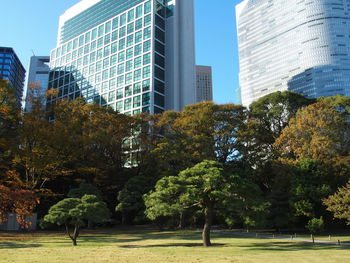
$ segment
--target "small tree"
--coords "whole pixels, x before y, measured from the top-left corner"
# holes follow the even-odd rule
[[[110,214],[106,204],[97,197],[93,195],[84,195],[81,199],[77,198],[67,198],[59,202],[50,208],[48,214],[44,218],[44,222],[48,222],[54,224],[61,225],[65,225],[67,235],[69,236],[72,241],[73,245],[76,246],[80,228],[85,225],[85,220],[91,220],[95,222],[102,222],[109,218]],[[71,225],[73,227],[73,231],[69,230]]]
[[[348,225],[350,225],[350,180],[345,187],[343,187],[339,188],[337,192],[327,198],[327,199],[323,200],[323,204],[327,206],[327,210],[333,213],[334,217],[340,219],[344,219],[346,220]]]
[[[100,199],[101,201],[102,199],[102,194],[100,190],[96,187],[93,185],[85,183],[81,183],[78,188],[74,188],[69,191],[67,195],[68,197],[73,198],[80,198],[84,196],[85,195],[94,195]]]
[[[146,208],[145,212],[147,217],[153,220],[161,216],[168,216],[181,213],[186,209],[193,207],[197,207],[204,214],[205,222],[202,234],[203,243],[204,247],[211,246],[210,236],[210,232],[215,211],[223,214],[235,208],[238,213],[237,204],[248,206],[249,200],[247,197],[247,191],[251,190],[246,182],[238,176],[230,174],[225,172],[221,164],[215,161],[203,161],[193,167],[180,172],[179,176],[175,176],[165,177],[159,180],[156,185],[155,190],[144,196]]]
[[[12,190],[0,184],[0,223],[6,221],[6,215],[11,212],[16,214],[16,218],[22,229],[27,229],[32,224],[28,219],[32,214],[32,212],[39,203],[39,200],[33,191],[27,190]]]
[[[324,227],[324,222],[322,217],[318,218],[314,218],[308,221],[308,225],[307,223],[306,227],[310,232],[312,235],[312,239],[313,243],[315,243],[314,239],[314,235],[322,231],[323,231]]]

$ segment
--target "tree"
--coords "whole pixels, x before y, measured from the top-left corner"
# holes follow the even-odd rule
[[[119,203],[116,207],[115,210],[122,213],[122,224],[126,224],[129,218],[130,213],[135,217],[143,218],[144,214],[145,207],[143,199],[143,195],[150,191],[153,184],[152,179],[144,176],[135,176],[130,179],[126,184],[122,190],[118,192],[118,196],[117,199]]]
[[[312,239],[313,243],[315,243],[314,239],[314,235],[320,232],[324,229],[324,222],[322,217],[318,218],[314,218],[308,221],[308,225],[307,223],[306,227],[310,232],[312,235]]]
[[[44,222],[47,222],[61,226],[61,224],[65,226],[67,235],[70,237],[74,246],[78,245],[77,244],[77,239],[79,235],[80,228],[84,226],[86,220],[90,220],[96,222],[102,222],[108,219],[110,215],[109,211],[105,203],[103,202],[97,197],[93,195],[85,195],[81,198],[67,198],[59,202],[50,208],[48,214],[44,218]],[[73,233],[70,229],[70,226],[74,228]]]
[[[100,190],[95,186],[90,184],[85,183],[81,183],[78,188],[74,188],[69,191],[67,195],[70,198],[81,198],[85,195],[93,195],[102,200],[102,194]]]
[[[339,188],[337,192],[327,198],[323,200],[323,204],[327,207],[327,210],[333,213],[334,217],[340,219],[344,219],[346,220],[348,225],[350,225],[350,180],[346,185],[346,186]]]
[[[17,221],[20,225],[23,230],[27,228],[32,224],[28,219],[32,214],[33,211],[39,202],[39,200],[33,191],[25,190],[12,190],[0,184],[0,223],[6,221],[6,217],[8,213],[15,213]]]
[[[13,157],[14,152],[18,144],[18,129],[20,122],[20,106],[19,106],[15,96],[15,89],[10,86],[7,81],[0,79],[0,173],[7,170],[11,165]]]
[[[176,176],[164,177],[157,182],[154,190],[144,196],[146,208],[145,212],[147,217],[153,220],[160,216],[168,216],[180,213],[189,208],[196,207],[201,210],[205,218],[205,222],[202,234],[203,244],[206,247],[211,245],[210,236],[210,230],[215,212],[222,213],[236,209],[238,203],[242,207],[249,204],[249,199],[243,194],[252,189],[246,186],[249,184],[238,176],[229,173],[225,173],[222,165],[216,161],[210,161],[206,160],[196,165],[181,172]]]
[[[277,149],[283,158],[294,160],[306,159],[325,160],[349,155],[350,148],[349,125],[344,117],[333,107],[321,102],[319,102],[304,108],[298,111],[295,117],[290,120],[289,126],[284,129],[280,137],[278,137],[274,145]]]

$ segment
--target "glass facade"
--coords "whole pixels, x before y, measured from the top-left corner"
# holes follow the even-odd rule
[[[26,72],[22,64],[13,49],[8,47],[0,47],[0,78],[4,79],[9,81],[10,86],[16,90],[16,98],[19,104],[21,104],[23,94],[23,90],[25,78],[25,74]]]
[[[236,7],[240,70],[240,86],[243,105],[248,106],[254,101],[272,92],[287,90],[298,92],[311,98],[338,94],[350,96],[350,0],[325,0],[303,1],[272,0],[245,0]]]
[[[163,1],[155,0],[143,0],[125,1],[103,0],[66,22],[61,29],[61,42],[58,47],[51,51],[49,89],[58,89],[57,96],[49,98],[48,105],[59,99],[71,100],[83,96],[89,104],[95,102],[102,105],[108,106],[125,114],[133,115],[142,112],[152,113],[165,111],[165,96],[164,92],[165,80],[165,67],[164,63],[165,57],[165,7]],[[155,81],[159,88],[155,89]],[[89,16],[95,19],[89,20]]]

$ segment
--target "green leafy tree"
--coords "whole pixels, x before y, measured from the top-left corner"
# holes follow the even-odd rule
[[[318,218],[313,218],[310,220],[308,222],[306,226],[306,227],[310,232],[312,235],[312,240],[315,244],[314,235],[319,233],[319,232],[323,231],[324,227],[324,221],[322,217]]]
[[[77,244],[77,239],[79,235],[80,228],[85,225],[85,221],[90,220],[96,222],[102,222],[110,217],[110,213],[105,203],[103,202],[97,197],[93,195],[85,195],[81,198],[68,198],[61,201],[56,204],[50,208],[48,214],[44,218],[44,222],[65,226],[67,235],[70,237],[74,246],[78,245]],[[73,230],[71,231],[70,227],[73,227]]]
[[[122,190],[118,192],[118,196],[117,199],[119,203],[116,207],[115,210],[122,213],[122,224],[126,224],[131,215],[132,215],[138,219],[142,219],[144,216],[145,204],[144,206],[143,195],[151,190],[152,186],[154,186],[152,178],[150,178],[143,176],[135,176],[130,179],[126,184]]]
[[[102,194],[100,190],[95,186],[90,184],[85,183],[81,183],[78,188],[74,188],[69,191],[67,195],[70,198],[81,198],[85,195],[94,195],[101,200],[102,200]]]
[[[341,219],[345,219],[346,220],[348,225],[350,225],[350,180],[344,187],[340,187],[334,194],[323,200],[324,205],[326,206],[328,211],[332,212],[335,218]]]
[[[161,216],[169,216],[182,213],[186,209],[196,207],[203,213],[205,220],[202,236],[204,246],[211,246],[210,235],[210,231],[213,221],[214,213],[221,213],[236,210],[238,203],[241,209],[235,212],[240,213],[245,205],[248,205],[250,200],[246,199],[247,190],[252,190],[247,182],[238,176],[229,173],[225,173],[222,165],[216,161],[210,161],[206,160],[196,165],[181,172],[176,176],[165,177],[159,180],[156,185],[154,190],[144,196],[146,208],[145,212],[147,217],[153,220]]]

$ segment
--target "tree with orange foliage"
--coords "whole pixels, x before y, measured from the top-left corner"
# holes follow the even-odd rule
[[[8,219],[6,217],[8,213],[15,213],[17,221],[20,224],[22,229],[26,229],[30,227],[31,223],[28,219],[32,214],[32,212],[35,208],[38,203],[39,205],[39,200],[33,191],[25,190],[19,189],[21,190],[11,190],[11,189],[0,184],[0,223],[4,222]]]

